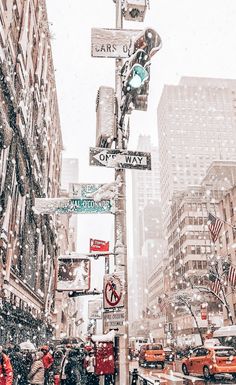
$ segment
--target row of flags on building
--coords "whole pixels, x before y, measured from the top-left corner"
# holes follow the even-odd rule
[[[228,285],[228,284],[233,287],[235,287],[236,285],[236,268],[232,265],[230,265],[227,272],[226,273],[226,278],[222,277],[215,277],[215,279],[214,281],[210,283],[210,289],[217,295],[219,295],[222,290],[223,287]]]
[[[232,265],[230,265],[227,272],[226,271],[227,276],[226,280],[221,278],[215,277],[215,279],[210,285],[211,290],[216,294],[219,295],[221,291],[224,284],[226,285],[229,284],[234,287],[235,285],[236,287],[236,268]],[[208,218],[208,227],[211,237],[212,241],[215,243],[217,240],[221,231],[224,221],[219,218],[211,213],[209,213]],[[228,224],[234,228],[234,227],[230,223]]]

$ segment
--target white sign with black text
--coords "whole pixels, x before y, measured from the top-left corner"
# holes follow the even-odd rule
[[[141,31],[139,30],[125,30],[102,28],[91,28],[91,57],[110,58],[128,58],[130,55],[130,49],[132,45],[132,40],[137,36],[138,36]]]
[[[103,313],[103,317],[104,333],[108,333],[109,331],[113,330],[118,334],[122,335],[125,334],[125,328],[124,324],[125,320],[125,315],[124,311],[117,311],[113,312],[105,312]]]

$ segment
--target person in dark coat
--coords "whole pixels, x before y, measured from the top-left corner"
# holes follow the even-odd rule
[[[61,350],[57,350],[54,354],[53,359],[54,357],[54,361],[52,367],[52,368],[54,379],[54,385],[56,384],[60,384],[60,375],[62,368],[62,364],[64,356],[63,351]]]
[[[71,350],[69,353],[68,358],[68,362],[65,367],[66,381],[66,385],[80,385],[81,383],[81,375],[79,367],[79,361],[78,352],[75,350]]]
[[[24,358],[19,346],[20,345],[15,345],[12,349],[9,355],[10,360],[13,368],[13,377],[14,375],[13,385],[19,385],[25,383],[21,381],[22,377],[24,377],[26,369],[24,361]]]

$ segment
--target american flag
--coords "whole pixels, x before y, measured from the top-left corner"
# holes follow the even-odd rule
[[[213,242],[215,243],[218,237],[220,232],[223,225],[223,221],[216,217],[210,213],[209,212],[208,219],[208,226],[211,236]]]
[[[210,287],[211,291],[212,291],[217,295],[219,295],[221,290],[222,285],[221,284],[220,280],[217,278],[215,278],[215,281],[210,283]]]
[[[236,271],[235,267],[234,267],[231,265],[228,272],[228,284],[229,282],[232,286],[236,286]]]

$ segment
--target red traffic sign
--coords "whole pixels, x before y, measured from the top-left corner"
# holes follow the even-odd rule
[[[104,241],[95,239],[90,239],[90,252],[98,252],[96,251],[104,252],[109,251],[109,242]]]
[[[104,307],[105,309],[109,309],[117,307],[123,307],[124,305],[124,300],[123,296],[124,288],[124,274],[121,272],[117,273],[105,275],[104,278]]]

